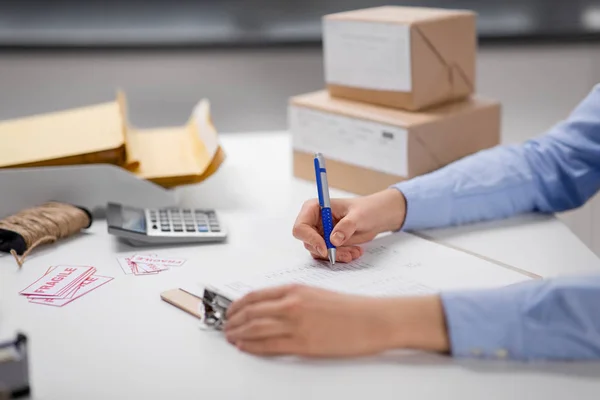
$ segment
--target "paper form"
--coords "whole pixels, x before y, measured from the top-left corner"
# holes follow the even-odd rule
[[[361,295],[380,296],[416,295],[434,293],[444,290],[499,287],[529,280],[530,276],[469,254],[405,233],[396,233],[375,240],[365,246],[365,254],[359,259],[347,264],[339,263],[332,267],[328,262],[313,260],[296,263],[291,259],[289,267],[277,269],[264,273],[210,286],[226,297],[234,300],[253,290],[293,283],[305,284],[335,291]]]

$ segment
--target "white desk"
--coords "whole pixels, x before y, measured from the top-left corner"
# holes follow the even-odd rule
[[[230,134],[222,138],[228,158],[219,173],[203,184],[181,190],[184,204],[217,207],[231,230],[228,244],[171,248],[160,252],[181,255],[189,259],[187,265],[153,276],[123,275],[115,259],[117,253],[132,254],[136,249],[119,243],[107,235],[105,221],[97,221],[88,232],[73,239],[35,252],[19,272],[11,257],[0,257],[0,333],[7,334],[19,329],[30,335],[32,384],[35,399],[314,399],[480,399],[521,398],[536,399],[569,398],[596,398],[600,392],[600,364],[568,364],[525,365],[476,361],[456,361],[436,355],[401,356],[394,354],[359,360],[327,360],[263,359],[243,354],[223,340],[219,333],[200,331],[196,320],[160,300],[159,293],[164,290],[222,275],[261,268],[271,249],[287,251],[290,259],[307,256],[302,246],[291,237],[291,226],[302,201],[315,195],[314,185],[291,178],[290,140],[286,134]],[[519,219],[458,229],[428,232],[438,239],[546,276],[570,272],[599,271],[600,261],[555,218],[529,216]],[[63,308],[30,304],[17,293],[54,264],[95,265],[100,274],[116,277],[112,282]]]

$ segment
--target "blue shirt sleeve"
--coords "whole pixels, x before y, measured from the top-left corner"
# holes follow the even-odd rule
[[[566,120],[558,124],[543,136],[515,146],[501,146],[472,155],[435,172],[395,185],[407,199],[407,214],[403,229],[410,230],[461,224],[476,221],[496,219],[530,211],[553,212],[577,208],[600,189],[600,85],[595,87]],[[511,358],[520,360],[543,359],[600,359],[600,275],[536,281],[490,290],[454,292],[442,293],[442,298],[453,355],[459,357]]]
[[[454,292],[443,293],[442,297],[450,339],[452,355],[456,357],[507,358],[518,360],[587,360],[600,359],[600,275],[563,278],[544,281],[533,281],[490,290]]]
[[[395,185],[404,195],[407,201],[407,214],[403,227],[405,231],[461,224],[478,221],[504,218],[520,213],[535,211],[542,212],[556,212],[575,208],[581,205],[600,189],[600,84],[578,105],[566,120],[556,125],[544,135],[520,145],[500,146],[474,154],[429,174]]]

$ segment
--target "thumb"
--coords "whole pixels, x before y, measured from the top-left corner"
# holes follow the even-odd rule
[[[332,232],[330,239],[331,243],[335,246],[340,246],[344,244],[355,232],[357,228],[357,225],[351,213],[345,217],[340,220],[335,226]]]

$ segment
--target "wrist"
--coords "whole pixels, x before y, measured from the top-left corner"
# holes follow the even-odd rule
[[[390,188],[380,192],[384,203],[380,208],[384,211],[383,226],[382,232],[397,231],[401,229],[404,223],[406,215],[406,200],[403,194],[398,190],[394,188]]]
[[[387,342],[386,348],[391,349],[405,348],[441,352],[448,352],[450,347],[442,302],[439,295],[420,296],[385,299],[388,303],[381,308],[386,313],[384,317]]]

